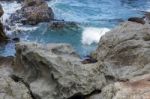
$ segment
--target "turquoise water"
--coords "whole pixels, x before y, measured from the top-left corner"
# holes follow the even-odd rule
[[[83,37],[87,35],[91,36],[92,38],[88,38],[87,41],[92,39],[93,40],[92,33],[94,34],[97,31],[94,31],[91,33],[86,32],[86,35],[83,35],[83,32],[88,28],[94,28],[100,29],[107,28],[111,29],[112,28],[121,22],[128,19],[129,17],[136,16],[142,16],[142,14],[144,14],[139,11],[144,11],[150,9],[150,1],[148,0],[51,0],[53,1],[47,3],[51,6],[54,11],[55,15],[55,19],[58,19],[68,21],[73,21],[78,23],[79,24],[78,28],[68,28],[57,30],[53,30],[49,28],[48,23],[42,23],[36,26],[36,28],[32,30],[28,30],[28,27],[33,28],[32,26],[22,26],[27,29],[25,30],[27,31],[11,32],[10,36],[14,35],[21,38],[21,40],[30,41],[34,41],[42,43],[68,43],[72,45],[74,47],[78,54],[82,56],[88,55],[91,51],[95,50],[98,42],[89,44],[84,44],[82,41]],[[10,43],[5,46],[6,45],[1,45],[0,50],[0,55],[8,56],[10,55],[14,55],[15,53],[14,47],[14,43]]]

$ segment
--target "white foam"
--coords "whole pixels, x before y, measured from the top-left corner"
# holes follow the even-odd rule
[[[9,2],[11,3],[5,2],[0,2],[3,8],[4,12],[3,17],[2,15],[2,19],[1,19],[3,24],[6,24],[7,19],[10,19],[8,18],[12,15],[11,14],[15,12],[16,10],[21,9],[21,4],[20,4],[16,2]]]
[[[6,30],[5,30],[7,34],[7,35],[11,35],[12,32],[21,31],[30,31],[38,29],[37,28],[37,26],[33,26],[29,27],[22,26],[22,24],[18,24],[16,23],[15,25],[11,26],[7,23],[7,19],[8,21],[11,15],[12,14],[16,12],[17,10],[21,9],[21,4],[16,2],[9,2],[11,3],[5,2],[0,2],[3,8],[4,12],[3,16],[2,16],[1,20],[4,25],[9,26],[9,27],[11,30],[10,31]]]
[[[101,28],[87,27],[89,28],[85,28],[82,34],[82,44],[89,45],[93,44],[94,43],[98,43],[100,39],[106,32],[110,31],[110,29],[106,28]]]

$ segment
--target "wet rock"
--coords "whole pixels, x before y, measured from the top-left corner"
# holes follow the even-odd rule
[[[8,41],[7,40],[8,38],[4,32],[3,24],[0,22],[0,42]],[[2,16],[4,12],[0,3],[0,18]]]
[[[96,63],[98,61],[96,59],[90,56],[87,56],[81,61],[83,65],[84,64]]]
[[[144,18],[134,17],[132,17],[127,20],[133,22],[134,22],[142,24],[145,24]]]
[[[28,42],[30,43],[21,42],[16,44],[16,49],[17,53],[16,54],[16,58],[14,62],[14,70],[16,74],[16,75],[21,76],[28,82],[31,88],[32,92],[38,95],[44,99],[66,99],[71,97],[75,95],[76,94],[81,93],[83,96],[89,94],[95,90],[100,89],[101,89],[104,84],[105,86],[105,80],[104,76],[100,71],[99,73],[99,68],[97,65],[93,64],[83,64],[79,61],[81,61],[79,57],[74,51],[70,45],[66,44],[50,44],[46,45],[34,43]]]
[[[0,6],[0,18],[4,13],[1,3]]]
[[[3,42],[8,40],[8,38],[4,32],[2,23],[0,21],[0,42]]]
[[[112,76],[117,79],[127,79],[141,75],[147,74],[150,73],[150,48],[149,50],[150,44],[150,25],[148,24],[140,24],[133,22],[125,22],[111,31],[107,33],[101,39],[99,43],[99,47],[97,49],[97,55],[99,63],[100,68],[101,66],[101,71],[105,73],[106,76]]]
[[[78,28],[78,27],[77,23],[73,22],[69,22],[65,21],[61,20],[63,21],[53,21],[49,23],[49,28],[56,30],[58,29],[59,31],[59,29],[70,28]]]
[[[16,37],[12,39],[12,41],[17,42],[21,41],[20,40],[20,39]]]
[[[10,19],[11,19],[12,24],[13,22],[17,22],[25,24],[35,25],[41,22],[48,22],[54,19],[54,14],[52,10],[44,0],[25,0],[23,3],[23,7],[19,10],[16,11],[16,13],[12,14]]]

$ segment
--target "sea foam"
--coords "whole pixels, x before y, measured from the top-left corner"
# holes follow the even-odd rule
[[[11,3],[5,2],[0,2],[2,5],[4,11],[4,15],[2,16],[2,20],[1,18],[3,24],[6,24],[7,19],[8,20],[12,13],[15,13],[16,10],[21,9],[21,4],[20,4],[16,2],[9,2]]]
[[[11,32],[22,31],[32,31],[37,29],[37,26],[29,26],[31,27],[22,26],[22,24],[17,23],[14,25],[13,26],[9,25],[8,21],[11,15],[17,11],[17,10],[21,9],[21,4],[14,1],[15,2],[9,2],[11,3],[5,2],[0,2],[2,5],[4,12],[4,13],[1,19],[2,23],[6,26],[10,26],[8,27],[12,30],[6,30],[5,28],[5,33],[6,31],[7,35],[11,35],[13,33]]]
[[[94,43],[98,43],[100,39],[106,32],[110,31],[110,29],[106,28],[101,28],[87,27],[89,28],[85,28],[82,34],[82,44],[89,45],[93,44]]]

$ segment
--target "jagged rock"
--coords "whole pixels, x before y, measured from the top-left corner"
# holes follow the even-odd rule
[[[44,0],[24,0],[23,5],[23,7],[19,10],[16,11],[16,13],[12,14],[10,18],[12,22],[20,22],[24,24],[29,24],[33,25],[37,24],[41,22],[48,22],[54,19],[54,14],[52,10]]]
[[[132,22],[127,22],[123,23],[102,37],[99,43],[99,47],[97,49],[97,55],[99,62],[99,66],[101,67],[101,71],[105,73],[106,76],[112,76],[116,79],[122,79],[120,80],[132,78],[133,77],[150,73],[150,30],[150,25],[148,24],[144,24],[144,25]]]
[[[0,77],[0,90],[1,94],[0,92],[0,98],[3,99],[32,99],[27,88],[21,83],[17,83],[12,80],[11,78],[7,77]]]
[[[53,44],[43,45],[41,44],[20,42],[16,44],[16,49],[17,53],[16,54],[16,58],[14,64],[14,71],[15,71],[17,75],[22,76],[30,85],[32,92],[38,95],[44,99],[74,99],[72,98],[68,98],[73,96],[76,94],[81,93],[83,96],[89,94],[94,91],[96,90],[100,90],[105,83],[105,79],[103,74],[98,71],[100,71],[98,66],[94,64],[88,64],[84,65],[80,62],[80,58],[78,56],[74,51],[70,45],[66,44]]]
[[[126,82],[117,82],[109,85],[104,88],[103,87],[102,93],[95,95],[94,95],[87,99],[150,99],[150,74],[146,75],[145,75],[133,78],[130,80]]]
[[[0,99],[32,99],[32,97],[31,97],[29,89],[21,82],[16,82],[12,79],[11,78],[10,76],[9,78],[10,72],[9,73],[10,68],[6,67],[6,66],[9,64],[4,62],[10,62],[12,59],[10,57],[6,58],[3,57],[2,59],[2,57],[0,58],[3,63],[0,64]],[[5,61],[2,61],[3,60]]]

